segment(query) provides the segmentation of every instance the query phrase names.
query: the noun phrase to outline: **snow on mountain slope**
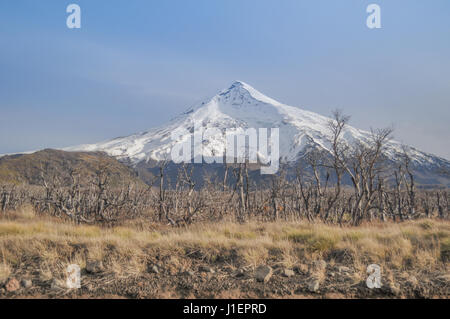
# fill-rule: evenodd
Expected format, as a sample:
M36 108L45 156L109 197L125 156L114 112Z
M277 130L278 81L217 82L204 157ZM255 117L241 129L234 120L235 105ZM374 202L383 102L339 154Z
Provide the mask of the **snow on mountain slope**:
M142 161L170 159L170 153L173 146L176 142L171 139L171 132L181 128L193 133L195 123L201 123L202 128L217 128L222 131L226 129L267 128L280 128L280 157L285 158L289 161L295 161L312 147L329 150L331 145L330 141L331 135L328 125L330 118L292 106L285 105L266 96L244 82L236 81L228 89L224 90L209 100L193 107L172 120L167 124L150 130L146 132L123 137L100 143L66 148L67 151L103 151L119 159L128 160L135 164ZM418 165L432 166L443 163L449 168L450 162L446 160L417 150L409 147L410 154L414 163ZM203 142L203 152L204 156L223 153L224 143L222 136L211 136ZM344 140L350 144L357 142L366 143L370 138L370 133L362 130L347 126L343 135ZM386 153L392 160L402 152L402 144L390 140Z

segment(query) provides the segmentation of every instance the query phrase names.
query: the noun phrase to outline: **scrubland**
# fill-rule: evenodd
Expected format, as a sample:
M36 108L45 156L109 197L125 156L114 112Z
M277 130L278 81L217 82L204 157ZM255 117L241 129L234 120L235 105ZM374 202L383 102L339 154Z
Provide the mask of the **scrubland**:
M198 223L185 227L176 228L150 222L144 218L127 221L120 226L109 227L90 225L80 225L47 216L37 216L31 207L26 206L17 210L4 213L0 219L0 297L101 298L113 297L136 298L249 298L253 297L286 298L398 298L402 297L433 298L449 298L450 221L435 219L422 219L400 223L384 222L365 223L357 227L345 227L315 222L249 222L240 224L233 222ZM66 270L71 263L81 267L81 289L69 289L65 286ZM367 268L371 264L380 264L382 288L370 289L366 286ZM265 265L270 273L260 283L257 273ZM20 283L20 287L10 283L15 280Z

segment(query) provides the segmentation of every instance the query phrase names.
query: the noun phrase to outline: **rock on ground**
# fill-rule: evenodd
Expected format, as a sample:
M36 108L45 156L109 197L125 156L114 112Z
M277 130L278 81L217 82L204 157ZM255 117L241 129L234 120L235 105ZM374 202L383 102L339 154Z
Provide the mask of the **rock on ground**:
M104 269L102 261L96 260L88 260L86 263L86 271L90 273L98 273L103 271Z
M150 267L149 271L152 273L157 274L159 273L159 269L158 266L154 265L151 267Z
M304 264L300 264L296 266L295 265L294 269L297 273L301 274L305 274L308 273L308 266Z
M184 276L192 277L195 276L195 273L192 271L186 271L180 274L182 274Z
M273 273L273 271L271 267L266 265L261 265L256 269L255 276L257 280L257 281L266 283L267 282L269 281Z
M18 280L14 278L12 278L8 280L5 286L6 291L9 292L14 292L20 289L20 284Z
M52 273L49 271L40 271L39 274L39 280L43 282L51 280L53 277Z
M294 271L290 269L283 269L282 274L281 272L282 276L287 277L291 277L295 275Z
M245 275L245 270L241 268L237 270L235 274L236 277L244 277Z
M308 283L308 290L311 292L318 292L320 287L320 283L319 279L315 278L312 278Z
M199 271L201 272L208 273L215 273L214 269L210 268L212 267L202 265L202 266L199 267Z
M317 260L313 262L312 267L313 272L324 272L326 270L327 264L324 260Z
M33 284L32 285L32 280L28 279L22 279L21 281L21 285L26 289L31 288Z

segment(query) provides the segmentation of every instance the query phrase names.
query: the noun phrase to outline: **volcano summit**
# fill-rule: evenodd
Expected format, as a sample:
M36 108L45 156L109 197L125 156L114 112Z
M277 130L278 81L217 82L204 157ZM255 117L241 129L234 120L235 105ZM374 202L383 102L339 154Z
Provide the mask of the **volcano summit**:
M332 145L332 134L329 128L330 118L292 106L286 105L266 96L249 85L240 81L235 81L227 88L210 99L190 108L166 124L144 132L99 143L66 148L67 151L102 151L122 161L135 166L141 163L154 162L169 159L173 147L182 141L191 140L196 126L200 126L204 130L214 131L218 134L210 134L201 140L203 157L210 157L214 154L223 154L226 144L222 134L227 130L246 130L250 128L266 128L270 129L275 128L279 129L279 157L288 163L294 163L301 160L307 154L313 150L317 150L330 153ZM450 179L448 175L450 164L448 160L418 150L412 147L407 147L411 160L411 164L421 183L450 185ZM344 129L342 136L343 142L349 145L369 143L372 133L347 125ZM394 162L400 159L404 148L401 143L389 140L384 150L384 154L389 160ZM184 132L189 134L179 134L176 140L171 132ZM195 157L192 153L192 163ZM195 138L192 146L196 143ZM263 154L259 154L262 159Z

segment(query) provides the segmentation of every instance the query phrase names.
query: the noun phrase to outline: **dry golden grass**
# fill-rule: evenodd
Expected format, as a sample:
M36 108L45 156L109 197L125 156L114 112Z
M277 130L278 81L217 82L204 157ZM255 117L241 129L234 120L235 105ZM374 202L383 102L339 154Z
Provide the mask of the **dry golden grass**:
M426 220L411 221L398 224L390 223L367 224L356 228L304 223L251 223L243 225L232 223L197 224L187 228L178 228L158 227L142 222L139 230L129 226L110 228L102 228L98 226L76 225L34 216L28 207L0 220L0 281L8 277L12 269L18 267L28 260L39 260L41 276L62 273L67 265L74 263L84 267L87 259L102 260L108 271L120 276L133 276L145 272L149 258L155 255L170 257L170 262L178 269L189 269L191 265L190 254L194 252L200 252L204 262L213 263L219 259L232 267L243 266L255 267L262 263L278 264L288 268L310 264L315 260L325 259L332 264L340 262L333 259L333 252L346 251L352 256L351 265L358 270L355 281L366 276L365 272L368 263L377 263L384 266L389 276L389 270L404 271L443 269L449 264L442 260L450 249L450 221ZM231 254L235 257L227 259Z
M0 282L2 282L6 280L9 276L11 272L11 270L9 266L5 263L1 263L0 266Z

